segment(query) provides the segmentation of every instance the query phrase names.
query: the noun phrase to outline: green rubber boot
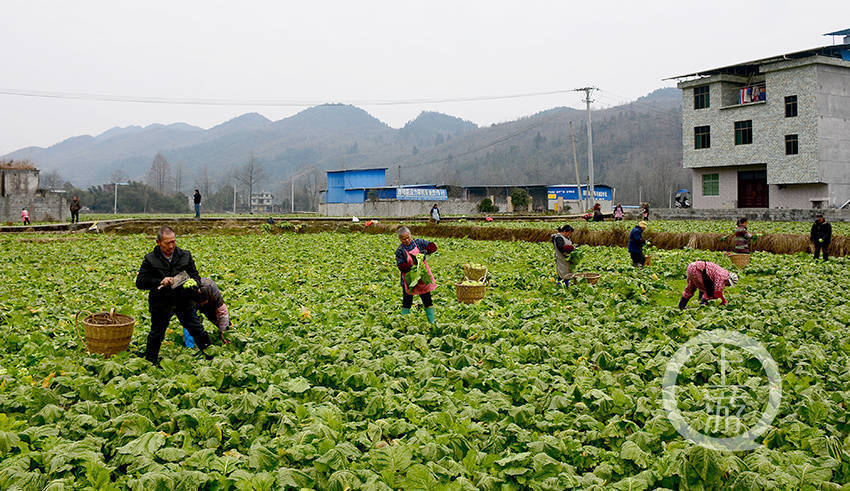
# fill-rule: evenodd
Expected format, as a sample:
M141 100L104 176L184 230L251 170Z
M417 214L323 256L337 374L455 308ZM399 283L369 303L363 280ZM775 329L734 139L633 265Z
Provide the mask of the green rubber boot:
M401 313L403 315L407 315L411 313L411 310L408 308L402 308Z
M430 324L431 323L435 323L435 312L434 307L426 307L425 310L426 316Z

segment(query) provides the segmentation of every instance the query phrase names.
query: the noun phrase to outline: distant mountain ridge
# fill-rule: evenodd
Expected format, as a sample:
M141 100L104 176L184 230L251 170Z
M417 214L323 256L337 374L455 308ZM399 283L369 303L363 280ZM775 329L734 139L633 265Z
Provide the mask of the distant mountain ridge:
M585 111L571 108L553 108L519 120L480 128L470 121L437 112L423 112L397 130L358 107L341 104L316 105L280 121L272 121L257 113L247 113L207 129L183 123L114 127L96 136L74 136L47 148L29 147L6 154L3 158L28 158L44 171L56 170L79 186L106 183L117 169L131 179L142 180L147 174L155 154L160 151L173 166L179 164L188 177L186 187L191 186L191 177L205 168L217 180L228 179L228 172L245 163L252 153L269 176L264 184L270 189L283 180L311 168L319 171L331 168L371 166L402 167L405 182L444 182L452 184L471 184L485 180L521 184L533 182L574 182L575 172L568 130L568 121L573 121L579 156L585 158ZM642 158L657 160L658 152L681 164L680 90L665 87L631 103L594 111L594 148L597 164L597 181L623 175L621 165L633 166Z

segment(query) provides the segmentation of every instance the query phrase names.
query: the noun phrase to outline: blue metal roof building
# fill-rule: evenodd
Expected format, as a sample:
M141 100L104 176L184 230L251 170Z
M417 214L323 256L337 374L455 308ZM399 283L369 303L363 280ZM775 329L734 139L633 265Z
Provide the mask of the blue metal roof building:
M327 171L327 189L324 194L324 203L364 203L368 198L370 192L375 192L379 200L447 200L447 194L445 189L437 189L435 184L423 184L399 186L386 186L386 168L370 168L366 169L356 169Z

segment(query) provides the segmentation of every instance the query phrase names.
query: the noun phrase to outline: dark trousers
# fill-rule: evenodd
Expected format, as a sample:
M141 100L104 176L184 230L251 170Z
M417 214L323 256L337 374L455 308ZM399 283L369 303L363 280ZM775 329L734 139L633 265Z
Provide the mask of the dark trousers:
M823 252L823 260L826 261L828 260L828 253L829 243L820 244L816 241L814 244L814 259L819 259L820 253Z
M430 292L419 295L422 300L423 306L427 308L432 306L433 304ZM403 294L402 307L406 309L410 309L412 305L413 299L413 295Z
M79 221L79 211L71 211L71 223L78 223Z
M200 218L200 206L199 202L194 204L195 208L195 216L196 218Z
M202 322L193 309L180 310L162 311L151 312L151 329L147 339L147 345L145 354L145 358L153 363L158 363L159 351L172 315L176 314L183 327L187 329L195 341L197 346L202 350L211 344L209 336L203 328Z
M629 252L633 263L633 266L638 267L643 267L645 263L646 258L642 251L637 252Z
M28 225L31 224L31 223L28 217L23 219L23 223L24 225Z

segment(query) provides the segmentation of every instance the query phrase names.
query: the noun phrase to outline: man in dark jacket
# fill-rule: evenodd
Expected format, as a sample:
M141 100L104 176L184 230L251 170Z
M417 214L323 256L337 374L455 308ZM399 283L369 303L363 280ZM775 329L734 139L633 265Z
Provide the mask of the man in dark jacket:
M200 211L201 195L198 189L195 189L193 197L193 199L195 210L195 218L200 218Z
M646 258L643 252L643 247L646 241L642 236L643 231L648 227L646 221L642 221L632 229L629 235L628 250L630 254L634 267L642 268L646 262Z
M814 258L816 261L819 257L822 250L823 253L823 261L828 261L828 251L831 240L832 231L831 224L826 222L822 213L817 213L815 221L812 226L811 231L810 238L814 246Z
M77 196L75 196L69 206L71 214L71 223L79 223L79 212L81 208L81 204Z
M145 256L136 278L137 289L149 290L148 304L151 316L151 329L147 339L145 359L158 366L160 348L171 317L176 314L180 322L191 334L203 354L210 358L203 350L210 345L210 339L195 311L191 289L172 288L175 283L175 278L179 273L184 272L199 285L201 280L190 252L176 248L176 235L170 227L164 226L157 233L156 246L153 251Z

